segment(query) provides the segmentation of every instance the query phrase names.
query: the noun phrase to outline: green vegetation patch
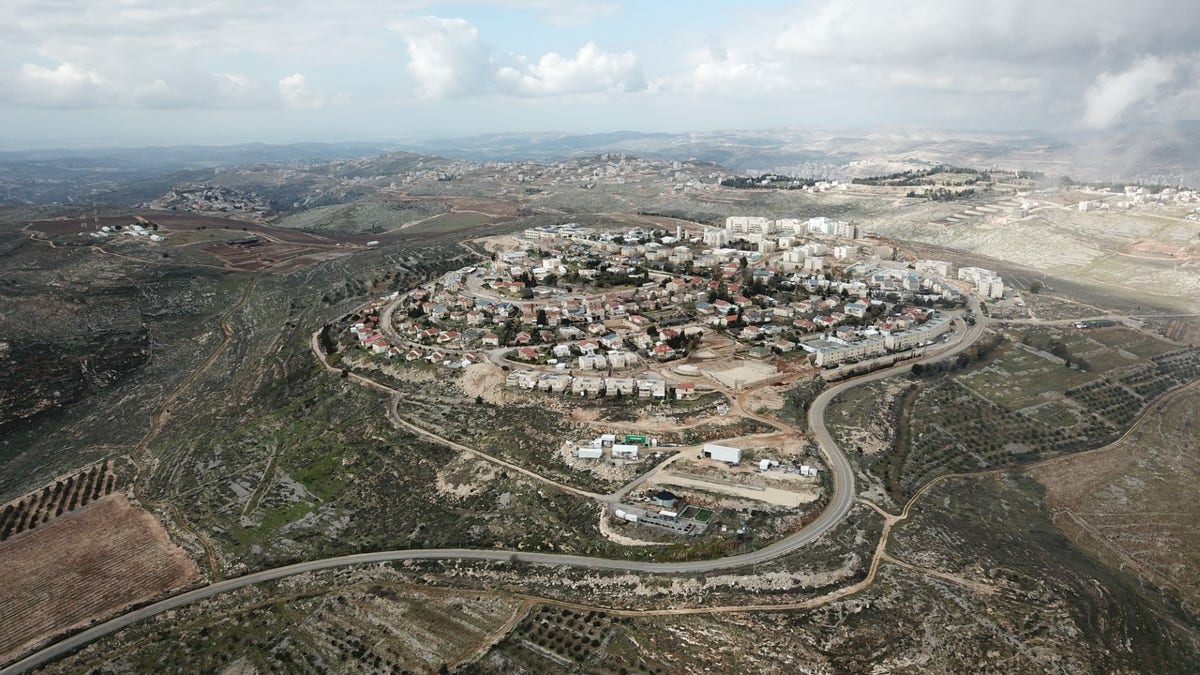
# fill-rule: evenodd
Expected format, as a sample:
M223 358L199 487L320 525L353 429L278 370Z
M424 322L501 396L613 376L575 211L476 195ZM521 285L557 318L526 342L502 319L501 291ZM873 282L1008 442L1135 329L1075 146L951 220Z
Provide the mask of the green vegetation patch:
M480 213L461 212L439 215L406 228L405 232L415 234L440 233L447 233L483 225L493 221L493 217Z
M1045 400L1044 395L1057 392L1095 380L1095 376L1064 366L1062 361L1047 352L1037 352L1009 342L1004 351L984 366L970 371L961 376L960 380L968 388L991 401L1011 410L1034 405Z
M644 655L645 650L629 628L630 619L608 615L602 612L577 610L544 605L536 608L519 625L486 656L468 667L466 673L548 672L653 673L668 672L668 662Z

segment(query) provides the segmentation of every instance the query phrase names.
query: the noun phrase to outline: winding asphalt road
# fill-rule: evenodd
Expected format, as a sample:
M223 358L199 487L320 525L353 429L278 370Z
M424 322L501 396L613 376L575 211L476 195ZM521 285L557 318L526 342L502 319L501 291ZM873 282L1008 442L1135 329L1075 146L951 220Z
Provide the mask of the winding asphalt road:
M22 673L70 653L93 641L140 621L177 608L247 586L303 573L347 566L410 560L466 560L528 563L553 566L562 565L590 569L627 571L656 574L697 573L752 565L791 553L825 534L843 520L853 506L856 496L854 471L849 461L834 442L825 425L825 411L830 401L852 387L908 372L907 363L844 381L826 390L813 401L808 413L808 422L830 469L834 493L826 509L803 529L756 551L722 558L687 562L652 562L506 550L436 549L384 551L341 556L283 566L213 583L128 612L56 642L0 670L0 675ZM926 362L951 356L966 349L982 335L986 322L975 307L978 323L964 332L954 347L917 361Z

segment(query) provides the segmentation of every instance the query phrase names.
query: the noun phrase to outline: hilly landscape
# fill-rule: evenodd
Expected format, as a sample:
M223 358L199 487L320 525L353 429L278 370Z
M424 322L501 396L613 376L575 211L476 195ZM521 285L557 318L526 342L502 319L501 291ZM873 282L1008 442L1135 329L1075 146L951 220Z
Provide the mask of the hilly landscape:
M7 671L226 671L683 672L745 668L766 672L1193 672L1200 647L1194 580L1200 549L1188 533L1197 447L1190 412L1200 400L1200 289L1196 285L1200 230L1184 191L1147 191L1136 206L1120 207L1125 187L1020 177L987 164L935 171L946 186L969 175L971 192L946 203L908 195L912 186L852 182L814 171L826 187L743 189L720 184L750 167L660 149L677 138L620 135L586 140L482 138L453 158L403 152L331 159L306 146L243 164L232 150L218 169L179 168L206 155L181 150L73 206L34 191L0 211L0 425L1 571L8 571L1 652ZM727 267L700 267L705 237L746 216L854 223L860 234L823 239L855 256L824 272L851 292L858 267L915 274L921 259L990 268L1006 280L1002 297L979 296L965 283L957 304L934 304L949 315L953 340L906 361L823 370L804 349L765 349L741 327L711 328L697 299L680 301L688 283L747 289L737 319L811 300L839 307L853 300L787 269L787 255L741 240ZM697 369L697 400L555 395L505 384L524 367L562 373L553 363L520 364L517 332L552 333L544 314L582 292L615 301L641 297L647 279L663 296L639 306L657 332L698 327L696 343L674 342L685 356L647 364L674 389ZM625 277L582 277L603 259L571 247L606 246L606 236L689 242L689 266L642 257ZM453 288L489 313L533 301L542 314L485 324L512 348L487 348L485 330L415 298ZM706 531L684 537L618 516L666 489L685 497ZM482 285L529 250L564 267L563 281L540 280L541 295ZM644 456L590 466L562 446L602 433L641 435ZM962 151L952 143L909 158L838 159L839 173L867 166L918 166ZM821 477L799 484L769 462L787 457L821 468ZM704 458L708 442L742 447L742 469ZM462 333L457 343L402 337L406 326ZM565 226L587 230L574 244L529 237ZM599 326L634 338L645 329L622 317ZM398 351L363 348L368 322ZM615 243L607 257L631 260L631 245ZM880 293L881 311L913 304ZM1079 210L1081 200L1111 204L1095 213ZM501 160L508 143L525 158ZM71 561L66 575L44 561ZM545 352L562 338L534 341Z

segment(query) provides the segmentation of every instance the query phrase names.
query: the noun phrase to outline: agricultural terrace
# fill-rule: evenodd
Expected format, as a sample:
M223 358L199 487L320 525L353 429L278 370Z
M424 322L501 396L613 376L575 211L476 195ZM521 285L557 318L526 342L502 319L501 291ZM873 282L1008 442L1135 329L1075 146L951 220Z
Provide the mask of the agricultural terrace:
M104 462L57 480L52 484L5 505L0 513L0 541L4 541L23 532L34 529L56 518L80 508L113 492L116 484L116 478L110 462Z
M507 669L522 672L568 669L592 672L630 672L659 673L670 667L670 662L664 662L646 654L646 650L621 626L631 622L628 618L611 616L603 613L542 605L533 610L512 632L496 645L485 665L480 666L481 672L491 672L490 665L505 664Z
M877 383L846 394L831 405L828 419L836 438L860 455L863 468L880 482L893 501L901 502L931 478L944 474L1023 464L1071 452L1098 447L1116 440L1147 407L1164 393L1200 377L1200 349L1178 345L1145 333L1117 326L1087 330L1034 326L1008 326L994 351L975 363L956 362L943 369L924 369L922 375L897 383ZM890 413L879 420L878 409Z

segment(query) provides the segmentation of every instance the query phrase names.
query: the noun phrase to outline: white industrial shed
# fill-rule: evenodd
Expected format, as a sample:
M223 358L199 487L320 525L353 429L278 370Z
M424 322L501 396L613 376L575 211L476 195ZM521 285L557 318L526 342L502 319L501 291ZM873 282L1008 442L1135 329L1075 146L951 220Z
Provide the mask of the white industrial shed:
M727 463L731 465L736 465L740 463L741 449L715 444L705 444L702 450L702 456Z
M615 458L620 457L637 458L638 454L638 446L634 445L617 443L612 446L612 456Z

